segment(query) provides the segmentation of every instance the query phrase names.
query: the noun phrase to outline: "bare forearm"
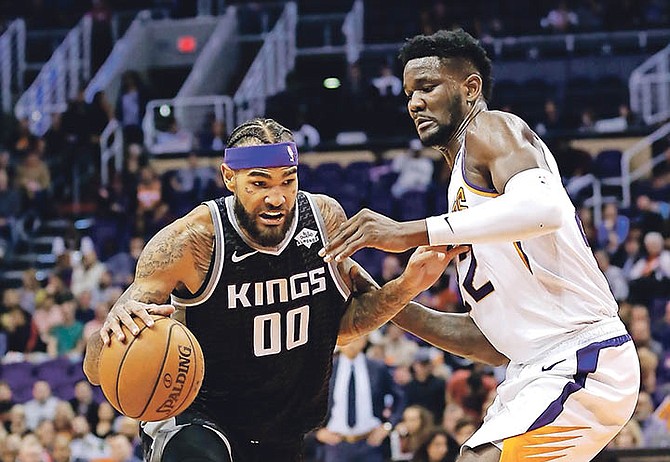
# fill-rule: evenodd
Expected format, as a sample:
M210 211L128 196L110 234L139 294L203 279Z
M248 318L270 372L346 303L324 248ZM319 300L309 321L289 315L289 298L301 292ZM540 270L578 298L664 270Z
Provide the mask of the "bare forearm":
M485 337L469 315L465 314L447 313L439 312L423 306L412 301L405 309L401 311L393 318L392 322L437 347L449 352L475 361L493 365L501 365L509 362L508 358L497 351Z
M83 370L89 382L95 385L99 385L99 372L98 370L100 354L104 345L101 337L96 332L90 336L87 345L83 365Z
M405 288L399 280L392 280L379 289L357 294L352 298L346 312L341 321L338 341L339 345L347 344L353 340L378 328L390 320L409 303L415 294Z

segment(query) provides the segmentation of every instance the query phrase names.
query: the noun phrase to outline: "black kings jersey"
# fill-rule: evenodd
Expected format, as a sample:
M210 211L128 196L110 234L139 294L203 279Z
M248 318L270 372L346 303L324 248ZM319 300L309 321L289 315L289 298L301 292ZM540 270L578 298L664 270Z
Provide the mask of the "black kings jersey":
M319 425L327 412L328 384L331 368L331 359L349 291L342 281L334 264L325 263L317 253L324 246L325 229L319 210L308 193L298 192L293 221L282 244L271 251L258 247L243 236L233 210L234 200L233 196L208 202L215 229L215 250L208 277L201 290L192 296L183 298L173 295L173 303L179 308L185 308L186 324L199 340L205 357L205 376L201 390L193 405L195 409L209 415L223 428L252 440L274 440L302 434Z

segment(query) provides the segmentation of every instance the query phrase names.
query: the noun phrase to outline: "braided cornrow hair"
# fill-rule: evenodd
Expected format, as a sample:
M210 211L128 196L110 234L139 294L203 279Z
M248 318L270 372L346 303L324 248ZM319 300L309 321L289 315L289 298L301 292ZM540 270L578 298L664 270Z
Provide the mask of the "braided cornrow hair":
M227 142L227 147L235 147L278 143L282 142L293 141L293 135L291 131L274 120L267 118L254 118L243 123L234 129L230 135Z

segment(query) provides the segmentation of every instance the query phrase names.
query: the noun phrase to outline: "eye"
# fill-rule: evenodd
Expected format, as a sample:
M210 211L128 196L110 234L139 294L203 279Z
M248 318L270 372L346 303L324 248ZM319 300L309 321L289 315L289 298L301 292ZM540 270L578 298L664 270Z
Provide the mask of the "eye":
M295 179L286 179L283 183L283 185L287 186L292 184L295 183Z
M261 187L259 188L265 187L266 183L263 181L254 181L252 184L257 187Z

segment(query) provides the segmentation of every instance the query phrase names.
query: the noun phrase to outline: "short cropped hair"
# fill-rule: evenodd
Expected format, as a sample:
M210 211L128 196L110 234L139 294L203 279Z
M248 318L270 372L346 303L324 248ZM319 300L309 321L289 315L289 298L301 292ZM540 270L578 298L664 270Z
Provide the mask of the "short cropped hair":
M418 35L410 39L400 48L399 55L403 67L412 59L435 56L442 59L459 58L470 63L477 71L482 79L482 94L486 100L490 100L492 87L491 62L485 50L476 39L462 29L458 29L453 31L441 30L431 35Z
M243 123L234 129L230 135L226 144L229 147L235 147L264 144L271 144L290 141L293 141L293 135L291 131L274 120L267 118L254 118Z

